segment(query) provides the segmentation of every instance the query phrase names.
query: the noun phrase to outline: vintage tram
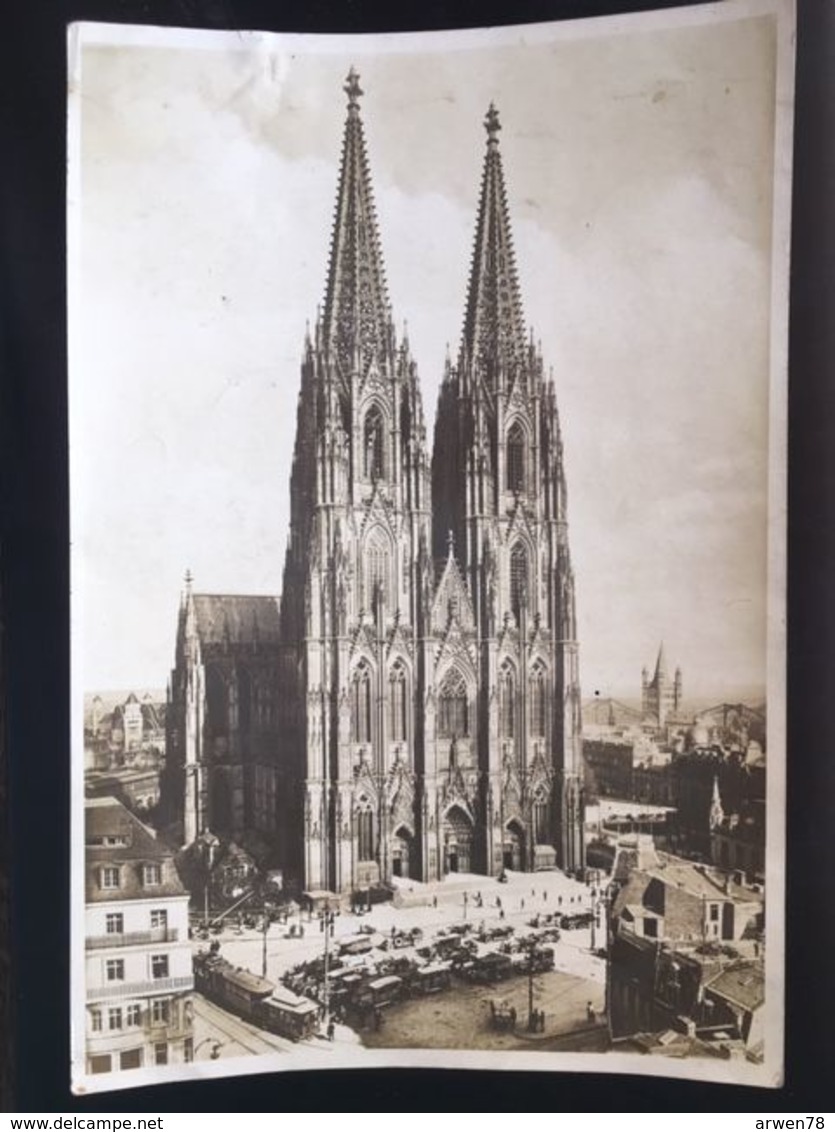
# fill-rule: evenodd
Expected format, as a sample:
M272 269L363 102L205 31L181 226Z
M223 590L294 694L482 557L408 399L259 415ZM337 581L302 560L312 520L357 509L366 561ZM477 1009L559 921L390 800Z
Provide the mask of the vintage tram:
M318 1031L320 1010L316 1003L243 968L237 968L215 953L199 952L194 959L195 989L211 1001L261 1028L296 1041L312 1037Z

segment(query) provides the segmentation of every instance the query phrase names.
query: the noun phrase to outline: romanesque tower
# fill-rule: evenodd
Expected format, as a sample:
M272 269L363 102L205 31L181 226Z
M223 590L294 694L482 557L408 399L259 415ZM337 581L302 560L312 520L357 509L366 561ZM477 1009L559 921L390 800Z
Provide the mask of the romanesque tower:
M681 709L683 690L683 679L681 667L677 667L672 682L669 678L663 640L659 647L654 673L651 681L646 666L642 671L642 710L644 722L648 725L662 729L669 720L676 717Z
M422 809L419 799L423 720L419 642L431 585L430 480L422 402L408 342L396 336L387 294L359 101L363 91L353 69L344 87L348 100L325 300L303 350L296 439L291 480L291 522L282 593L282 734L296 788L287 816L300 859L288 863L309 889L360 890L391 876L422 875Z
M499 116L492 105L486 117L487 142L463 332L456 366L448 362L439 397L432 463L434 556L449 576L461 576L467 596L456 637L460 659L452 675L473 697L471 715L464 714L427 753L427 788L461 774L461 727L466 727L467 754L478 773L458 811L472 816L474 828L473 865L492 874L503 866L530 869L556 864L569 871L583 866L580 694L573 572L568 547L566 478L555 391L533 339L526 336L509 219L499 139ZM445 674L429 674L440 699ZM459 831L451 827L446 835L455 844Z

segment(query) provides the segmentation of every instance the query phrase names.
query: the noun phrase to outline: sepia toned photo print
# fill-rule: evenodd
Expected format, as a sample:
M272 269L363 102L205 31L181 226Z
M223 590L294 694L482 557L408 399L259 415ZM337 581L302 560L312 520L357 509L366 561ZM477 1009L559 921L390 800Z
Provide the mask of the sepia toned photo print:
M167 1081L291 1069L408 1066L640 1073L777 1086L783 1066L784 659L786 359L794 9L784 0L731 0L723 4L595 20L460 32L324 37L77 24L69 30L69 268L73 766L73 1088L80 1093Z

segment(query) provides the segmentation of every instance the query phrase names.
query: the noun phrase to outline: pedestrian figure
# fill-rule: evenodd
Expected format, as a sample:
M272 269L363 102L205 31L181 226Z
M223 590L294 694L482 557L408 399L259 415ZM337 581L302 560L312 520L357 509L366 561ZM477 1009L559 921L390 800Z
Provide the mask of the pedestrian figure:
M559 895L558 898L558 904L561 908L562 904L562 895Z
M520 902L520 906L521 910L524 910L525 906L525 901L523 897Z
M535 890L533 887L531 890L531 895L532 897L535 896Z
M433 908L437 908L438 903L437 896L438 895L433 895Z
M304 925L300 923L299 928L299 933L300 937L304 938Z
M540 1031L544 1033L545 1031L546 1015L543 1009L540 1013Z
M595 1022L595 1012L592 1005L590 999L587 1003L587 1020L591 1022Z
M545 890L543 890L543 894L542 895L544 903L546 900L547 902L547 891Z
M499 914L500 921L505 919L505 914L504 909L500 907Z
M499 909L503 908L502 907L502 903L501 898L497 897L496 900L496 904Z
M333 1019L331 1018L328 1023L327 1030L327 1036L328 1040L332 1042L334 1040L335 1030L335 1024Z

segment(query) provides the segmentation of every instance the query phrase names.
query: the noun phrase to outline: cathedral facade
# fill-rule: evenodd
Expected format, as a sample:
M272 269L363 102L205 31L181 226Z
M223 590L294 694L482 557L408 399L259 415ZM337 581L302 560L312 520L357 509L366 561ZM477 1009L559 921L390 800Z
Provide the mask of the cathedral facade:
M431 881L451 872L499 873L503 868L582 867L581 726L573 577L567 540L565 475L555 394L536 346L526 337L516 273L495 109L491 107L462 342L456 364L448 363L440 394L431 459L418 379L407 341L396 335L385 284L356 76L352 71L345 88L348 104L325 300L314 330L305 343L291 489L291 526L282 597L282 734L297 790L296 867L310 889L356 890L399 876Z
M557 866L576 872L584 866L581 728L574 581L568 546L566 481L555 390L523 319L499 141L500 122L492 105L485 121L487 136L461 348L442 376L431 455L416 367L406 338L396 332L388 297L356 73L346 81L347 110L324 304L304 343L291 483L290 529L278 620L258 655L258 688L275 674L273 725L262 732L257 756L221 740L215 762L240 789L231 796L236 817L265 819L256 780L274 784L274 820L285 870L307 890L358 891L401 877L432 881L454 872L497 873ZM211 819L213 768L207 751L181 739L177 765L184 768L188 839L205 831ZM188 680L175 667L173 726L204 734L206 709L189 704ZM235 672L255 663L242 636L227 657ZM180 620L183 658L191 646L189 594ZM232 675L217 694L232 712Z

